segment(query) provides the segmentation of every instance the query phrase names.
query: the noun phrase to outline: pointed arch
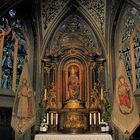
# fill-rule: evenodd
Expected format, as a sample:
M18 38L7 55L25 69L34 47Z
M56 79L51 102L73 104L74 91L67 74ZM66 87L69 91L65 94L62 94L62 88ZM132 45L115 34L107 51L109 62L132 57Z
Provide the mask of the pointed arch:
M72 11L78 15L89 25L91 29L94 33L100 45L100 46L102 49L104 57L107 59L107 52L105 48L106 48L106 45L105 40L101 32L98 28L95 22L94 21L94 20L89 14L83 7L78 7L78 6L74 4L74 5L69 6L69 9L67 4L54 20L50 26L49 25L48 30L44 37L43 41L41 57L43 60L44 54L45 56L45 51L48 46L49 43L54 34L55 30L58 28L59 24L63 22L64 19L68 16L72 14Z
M132 80L132 73L135 75L136 79L136 85L138 89L140 86L139 69L140 71L139 64L139 55L140 48L139 44L140 34L138 30L135 33L133 39L134 42L134 46L132 46L132 49L134 49L135 55L135 63L136 69L135 67L136 74L134 74L134 70L132 70L131 55L129 55L133 52L130 50L130 46L133 45L133 43L130 43L130 39L132 36L134 30L137 29L138 24L139 22L139 18L140 12L137 8L132 5L128 3L126 3L123 7L120 13L120 15L117 24L115 36L116 39L115 44L116 48L115 46L116 57L115 55L116 60L115 65L117 68L118 56L119 51L121 51L123 56L124 61L126 70L130 81L132 82L130 83L134 85L134 83Z

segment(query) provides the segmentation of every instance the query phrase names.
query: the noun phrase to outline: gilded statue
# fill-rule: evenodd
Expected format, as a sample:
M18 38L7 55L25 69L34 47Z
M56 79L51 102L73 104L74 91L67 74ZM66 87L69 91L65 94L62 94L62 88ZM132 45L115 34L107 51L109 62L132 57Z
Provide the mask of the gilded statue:
M48 88L44 90L46 90L44 94L43 100L45 103L46 109L53 109L57 108L56 101L56 88L54 83L53 82L47 87Z
M94 83L94 86L91 93L91 108L96 109L98 109L100 104L99 96L98 95L98 90L97 85L98 84Z
M78 99L79 97L80 87L79 82L79 78L77 73L78 69L74 66L72 66L70 70L70 76L68 78L68 91L69 99Z

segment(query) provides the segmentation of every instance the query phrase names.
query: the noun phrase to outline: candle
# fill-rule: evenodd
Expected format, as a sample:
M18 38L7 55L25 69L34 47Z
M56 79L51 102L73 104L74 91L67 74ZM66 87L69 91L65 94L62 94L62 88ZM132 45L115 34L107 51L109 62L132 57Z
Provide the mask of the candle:
M49 123L49 113L47 113L47 126Z
M90 126L92 123L92 114L90 112Z
M96 125L96 113L94 113L94 125Z
M56 112L56 126L58 123L58 114Z
M53 113L51 113L51 125L53 125Z
M103 88L101 86L101 100L103 100Z
M44 95L44 100L48 99L47 98L47 89L45 89L44 92L45 92Z
M99 124L100 126L100 120L101 122L100 116L100 112L98 112L98 118Z

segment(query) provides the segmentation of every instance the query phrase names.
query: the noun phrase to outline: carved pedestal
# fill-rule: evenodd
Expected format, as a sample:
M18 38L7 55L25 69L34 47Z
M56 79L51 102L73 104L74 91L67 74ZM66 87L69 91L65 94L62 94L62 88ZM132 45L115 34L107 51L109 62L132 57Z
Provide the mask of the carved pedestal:
M63 109L60 114L60 118L59 127L60 131L64 132L65 133L80 133L80 132L82 133L88 131L89 127L88 124L88 120L87 113L85 109Z
M86 109L85 110L81 102L77 100L70 100L63 106L65 107L61 110L60 114L59 125L60 132L61 131L65 133L81 133L85 132L89 130L88 119L88 117Z

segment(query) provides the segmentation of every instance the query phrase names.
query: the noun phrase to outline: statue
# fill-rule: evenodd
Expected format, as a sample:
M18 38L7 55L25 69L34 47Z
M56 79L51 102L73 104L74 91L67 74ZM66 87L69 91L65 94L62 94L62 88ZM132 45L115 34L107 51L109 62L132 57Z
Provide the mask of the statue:
M56 101L56 88L54 83L53 82L47 87L48 88L44 90L46 90L44 94L43 101L45 103L46 109L53 109L57 108Z
M98 84L94 83L94 86L92 90L91 97L91 108L96 109L98 109L100 104L100 99L99 101L98 92L97 85Z
M68 78L68 91L69 99L78 99L79 97L80 87L79 82L79 78L77 74L78 70L75 66L72 66L70 70L70 74Z

